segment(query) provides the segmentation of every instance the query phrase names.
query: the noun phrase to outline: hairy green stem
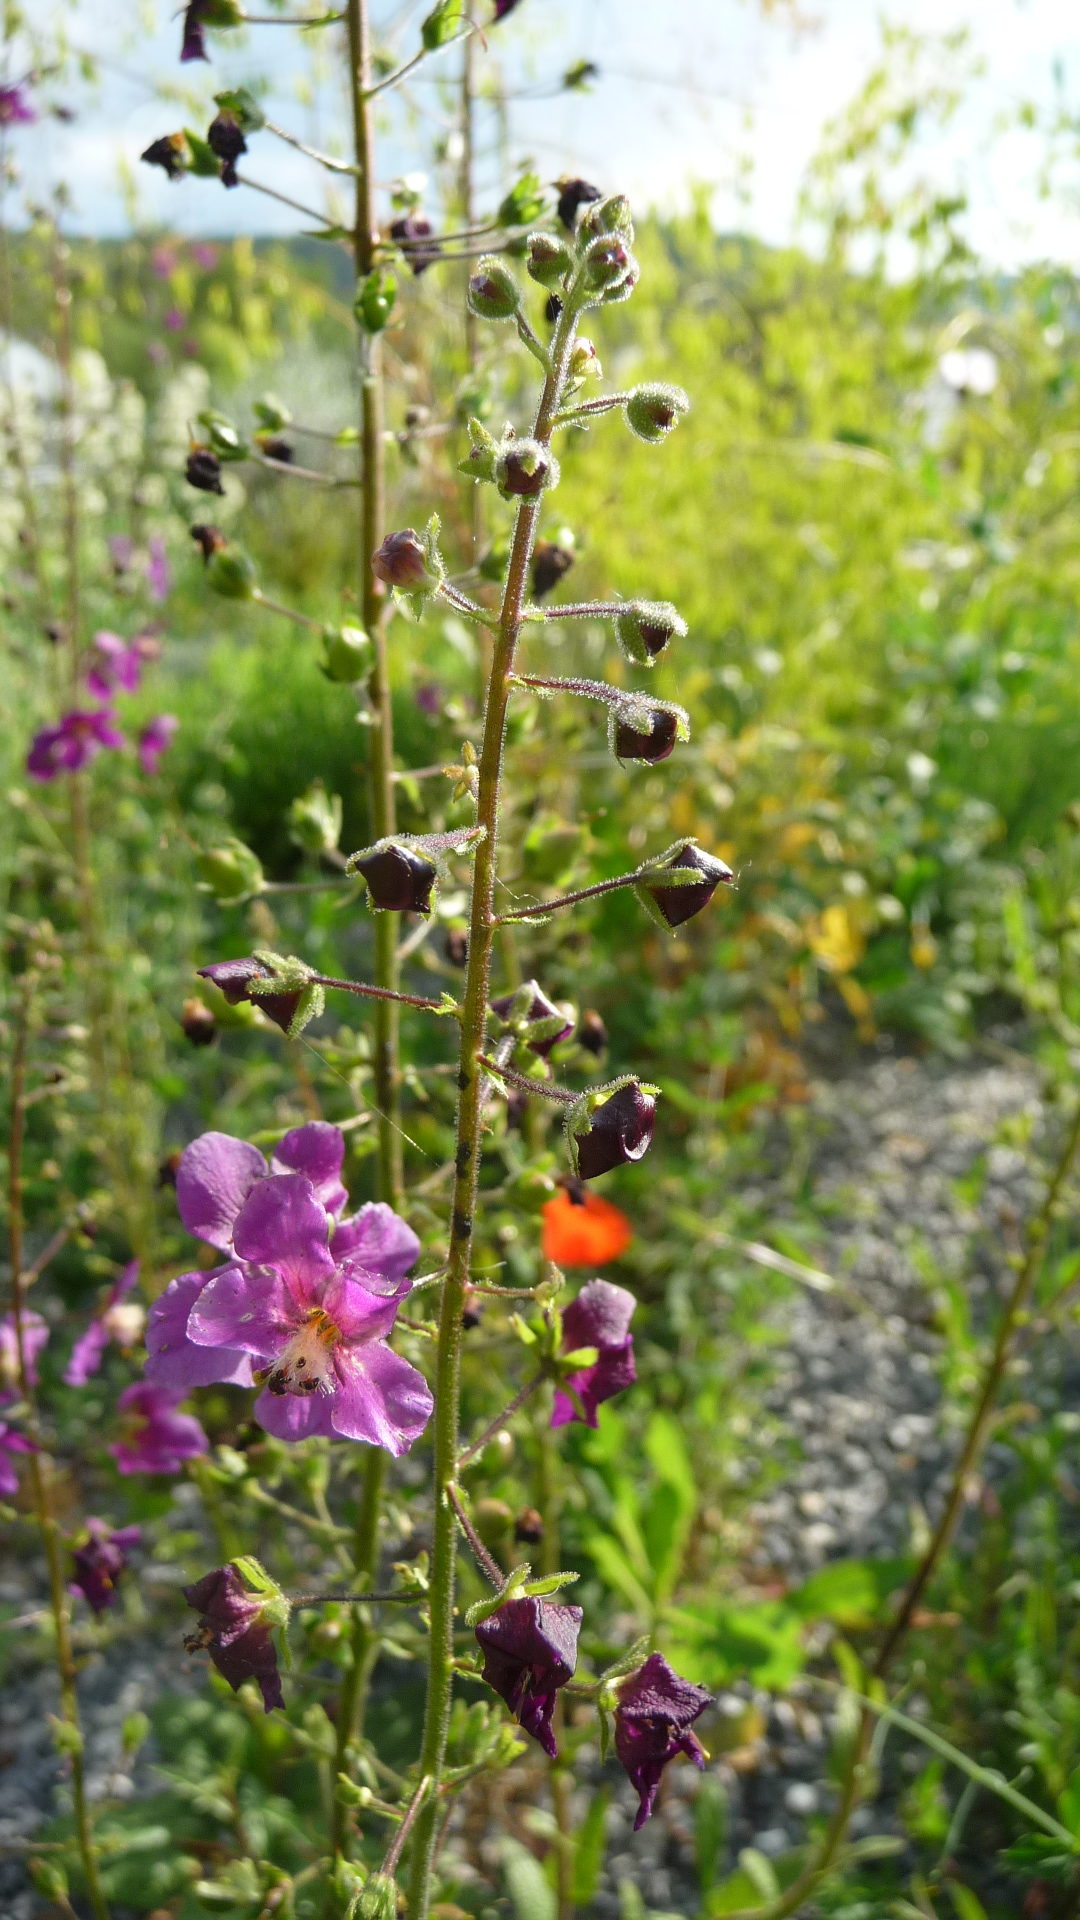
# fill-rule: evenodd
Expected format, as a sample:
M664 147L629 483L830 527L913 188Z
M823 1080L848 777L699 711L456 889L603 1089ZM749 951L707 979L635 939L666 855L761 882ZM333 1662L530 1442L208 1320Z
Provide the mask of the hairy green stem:
M455 1515L448 1499L459 1449L459 1398L463 1306L471 1271L473 1216L477 1199L484 1073L479 1057L485 1049L492 950L496 924L494 910L505 735L513 671L541 505L540 499L525 499L518 506L488 687L479 767L477 823L486 830L476 852L459 1061L459 1097L448 1272L443 1291L435 1382L432 1595L427 1704L420 1771L432 1778L435 1790L417 1818L407 1909L408 1920L426 1920L429 1911L438 1803L451 1705L456 1541ZM554 416L566 381L579 308L569 295L553 336L550 371L544 383L532 434L543 445L549 445Z
M26 1074L34 980L29 974L23 980L16 1016L10 1090L8 1168L8 1236L14 1325L20 1393L27 1405L27 1433L35 1449L28 1457L28 1474L35 1516L45 1553L61 1702L61 1721L69 1736L62 1746L70 1760L75 1835L93 1920L110 1920L101 1883L86 1790L84 1759L61 1532L51 1503L51 1461L42 1446L26 1343L26 1297L28 1278L24 1265L23 1147L25 1134Z
M981 1387L943 1509L927 1547L897 1609L871 1669L875 1680L884 1678L908 1637L923 1597L951 1541L973 1477L992 1432L998 1397L1037 1285L1052 1224L1080 1150L1080 1107L1078 1103L1039 1209L1026 1234L1026 1250L1002 1314ZM840 1797L817 1852L779 1900L733 1913L729 1920L789 1920L808 1901L834 1867L865 1784L875 1716L887 1710L864 1705L841 1784Z

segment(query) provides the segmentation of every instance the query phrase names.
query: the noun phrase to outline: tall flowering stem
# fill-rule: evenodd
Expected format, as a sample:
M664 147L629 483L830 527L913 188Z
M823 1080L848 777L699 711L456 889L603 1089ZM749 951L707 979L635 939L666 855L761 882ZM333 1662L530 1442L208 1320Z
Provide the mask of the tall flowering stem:
M443 1291L436 1365L434 1431L434 1513L428 1689L421 1770L436 1786L417 1819L407 1911L410 1920L425 1920L430 1904L432 1866L438 1819L438 1788L444 1766L452 1688L456 1537L455 1516L447 1491L453 1483L459 1447L459 1411L462 1320L471 1267L473 1218L477 1194L484 1072L479 1057L485 1052L492 950L496 928L495 895L505 733L516 651L521 630L541 504L539 497L525 498L518 505L488 687L478 774L477 824L485 830L476 850L459 1063L459 1099L448 1271ZM571 291L559 317L550 349L550 362L531 435L542 448L549 448L559 401L568 380L579 309Z
M27 1409L28 1473L32 1502L45 1553L61 1705L57 1744L70 1760L75 1833L92 1920L109 1920L109 1912L101 1883L88 1802L62 1537L52 1503L51 1462L42 1447L34 1396L35 1372L30 1359L27 1293L31 1275L24 1264L23 1153L25 1132L27 1066L36 977L28 972L23 981L16 1011L10 1088L8 1166L8 1241L19 1390Z

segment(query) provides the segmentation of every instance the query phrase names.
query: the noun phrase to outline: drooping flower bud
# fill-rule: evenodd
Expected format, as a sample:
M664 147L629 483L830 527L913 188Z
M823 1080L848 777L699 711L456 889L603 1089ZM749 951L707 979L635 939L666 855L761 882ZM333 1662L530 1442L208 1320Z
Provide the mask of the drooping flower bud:
M547 1058L554 1046L571 1035L574 1025L573 1018L551 1000L535 980L530 980L514 992L491 1002L492 1010L520 1039L528 1049L542 1058Z
M733 883L733 871L725 862L701 849L691 838L675 846L657 867L650 869L639 885L639 891L648 896L665 923L672 928L683 924L707 907L719 885ZM675 870L700 874L700 881L680 882L664 884L664 875Z
M240 184L236 171L236 161L248 150L245 135L239 119L234 113L228 110L221 110L211 124L206 135L209 148L221 162L221 181L226 188L234 188Z
M672 639L686 637L687 624L669 602L628 602L620 608L615 620L616 635L625 654L635 665L651 665L665 650Z
M537 498L546 488L557 486L559 479L559 464L552 454L540 442L524 436L506 443L499 452L494 465L494 479L503 497Z
M171 181L184 176L191 168L192 155L188 140L182 131L155 139L141 155L141 160L148 165L161 167Z
M279 992L256 992L255 983L272 981L273 975L253 957L210 964L195 971L216 986L230 1005L250 1004L258 1008L288 1035L300 1011L305 993L311 990L300 987Z
M558 190L557 214L562 225L569 232L573 233L579 209L602 198L601 190L580 178L563 177L556 183Z
M192 448L186 461L185 474L186 481L196 489L221 495L225 492L221 480L221 463L219 457L209 447L198 445Z
M573 257L568 247L554 235L542 231L529 234L525 262L527 271L532 279L541 285L550 288L562 283L573 265Z
M431 912L433 891L437 877L436 863L401 842L386 840L364 853L353 856L349 863L350 870L361 874L367 885L372 906L379 910L427 914Z
M376 577L391 587L407 592L424 594L433 592L439 584L439 576L431 570L425 541L413 528L407 528L388 535L374 554L372 564Z
M396 219L390 226L390 235L398 244L406 261L414 275L418 277L441 258L442 248L431 222L422 214L412 211Z
M495 0L495 8L493 18L493 24L497 24L509 16L515 9L521 0Z
M217 1022L213 1013L199 997L193 996L184 1000L180 1024L186 1038L192 1045L201 1047L211 1045L217 1037L218 1031Z
M322 780L315 780L305 792L294 799L289 808L288 821L290 836L296 843L314 856L330 854L337 850L343 822L343 804L339 795L328 793Z
M660 1653L652 1652L643 1665L620 1684L614 1716L616 1753L639 1796L639 1807L634 1824L636 1832L652 1814L663 1768L681 1752L703 1771L707 1757L691 1726L712 1702L712 1694L678 1676Z
M204 1649L235 1692L248 1679L254 1679L260 1688L266 1713L284 1704L271 1628L283 1623L286 1604L282 1598L275 1603L266 1592L252 1591L246 1586L235 1562L206 1574L200 1581L182 1589L185 1599L200 1615L197 1631L185 1638L184 1646L189 1653Z
M672 703L647 701L635 695L612 707L610 717L610 743L617 758L657 764L669 758L676 744L689 738L689 722L685 710Z
M197 59L208 60L203 32L205 28L228 28L242 25L243 16L237 0L190 0L184 13L182 46L180 56L181 63Z
M532 574L532 592L534 599L540 600L552 591L575 563L575 554L572 548L552 541L540 541L534 551Z
M127 1551L139 1542L142 1532L137 1525L113 1531L100 1519L90 1518L86 1524L87 1539L73 1551L74 1575L71 1584L72 1590L80 1594L98 1615L114 1605L117 1584L127 1566Z
M295 451L291 444L282 438L267 434L257 434L256 443L264 458L282 464L293 464L295 457Z
M496 256L485 256L478 262L477 269L468 282L467 301L470 311L481 318L493 321L508 321L514 318L521 306L521 290L514 276Z
M189 530L191 538L196 542L202 554L204 565L209 563L213 555L226 549L228 542L223 532L213 524L200 523L191 526Z
M604 1089L582 1097L570 1111L567 1132L576 1173L584 1180L595 1178L622 1165L635 1162L644 1156L652 1142L655 1126L656 1090L630 1076L614 1085L606 1099L594 1104Z
M682 389L662 383L648 383L634 389L626 396L625 413L628 425L638 438L655 445L666 438L689 408L689 398Z
M219 843L199 853L196 862L200 885L225 904L244 899L262 890L264 882L262 865L255 853L235 836L228 836Z
M475 1627L476 1638L484 1655L483 1679L501 1696L524 1729L534 1737L550 1757L556 1757L557 1747L551 1724L557 1690L572 1678L576 1668L578 1636L583 1615L581 1607L553 1603L532 1595L509 1600Z

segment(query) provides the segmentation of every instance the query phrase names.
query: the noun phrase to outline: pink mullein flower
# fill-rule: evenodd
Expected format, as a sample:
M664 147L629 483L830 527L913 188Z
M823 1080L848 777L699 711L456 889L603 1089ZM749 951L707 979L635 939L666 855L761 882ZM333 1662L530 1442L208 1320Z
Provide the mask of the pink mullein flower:
M27 95L25 82L14 84L0 85L0 128L18 124L33 124L38 118L38 114Z
M43 729L35 737L26 760L26 770L30 777L42 783L49 782L65 773L78 771L94 759L101 750L122 748L126 741L107 710L74 710L64 715L56 726Z
M0 1405L9 1404L20 1397L21 1387L15 1317L10 1312L0 1323ZM32 1388L38 1383L36 1360L49 1338L49 1326L39 1314L32 1310L26 1310L23 1315L23 1332L28 1384Z
M198 1419L176 1411L187 1389L172 1391L143 1381L130 1386L120 1397L118 1404L121 1414L121 1438L108 1446L121 1473L127 1475L138 1473L167 1474L177 1472L187 1460L205 1454L209 1449L208 1439Z
M152 776L157 772L159 763L180 723L177 717L169 714L155 716L140 732L136 749L140 767L145 774Z
M628 1290L598 1278L588 1283L562 1313L562 1347L568 1354L584 1348L594 1348L598 1354L594 1363L570 1376L565 1383L577 1400L561 1388L556 1390L551 1418L552 1428L580 1419L594 1429L598 1424L598 1405L636 1382L636 1372L630 1324L637 1302Z
M97 1615L114 1605L118 1581L127 1567L127 1551L139 1542L142 1532L137 1525L113 1531L100 1519L88 1518L86 1525L87 1539L73 1551L74 1573L69 1589L84 1598Z
M109 703L119 692L135 692L139 685L146 652L138 638L128 643L120 636L105 629L94 634L92 661L86 675L86 687L97 698Z
M135 1259L124 1268L110 1289L100 1313L93 1318L85 1331L77 1340L63 1377L65 1385L82 1386L99 1370L107 1345L114 1340L124 1349L134 1346L141 1337L145 1320L144 1309L137 1303L126 1300L138 1278L139 1262Z
M34 1442L7 1423L0 1420L0 1496L11 1496L17 1492L18 1480L11 1455L28 1454L36 1451Z

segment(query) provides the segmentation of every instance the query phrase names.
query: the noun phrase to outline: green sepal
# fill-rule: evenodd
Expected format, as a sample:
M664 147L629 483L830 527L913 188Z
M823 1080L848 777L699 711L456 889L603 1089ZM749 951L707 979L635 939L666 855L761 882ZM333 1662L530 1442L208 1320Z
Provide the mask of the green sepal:
M502 200L496 212L496 222L499 227L509 228L530 226L543 216L547 204L546 197L538 174L532 170L522 175Z
M563 1587L576 1583L580 1576L576 1571L563 1570L537 1580L524 1583L520 1590L525 1597L545 1597Z
M190 159L186 170L196 177L202 177L220 179L221 163L206 140L186 127L183 131L190 153Z
M437 4L421 23L421 39L424 50L430 52L439 50L460 33L463 25L464 5L462 0L438 0Z
M251 92L245 87L219 92L213 96L216 106L233 117L244 133L256 132L266 125L266 118Z
M503 1585L496 1594L485 1597L471 1606L465 1614L465 1625L471 1628L489 1618L510 1600L520 1597L531 1574L531 1563L523 1563L509 1573Z

